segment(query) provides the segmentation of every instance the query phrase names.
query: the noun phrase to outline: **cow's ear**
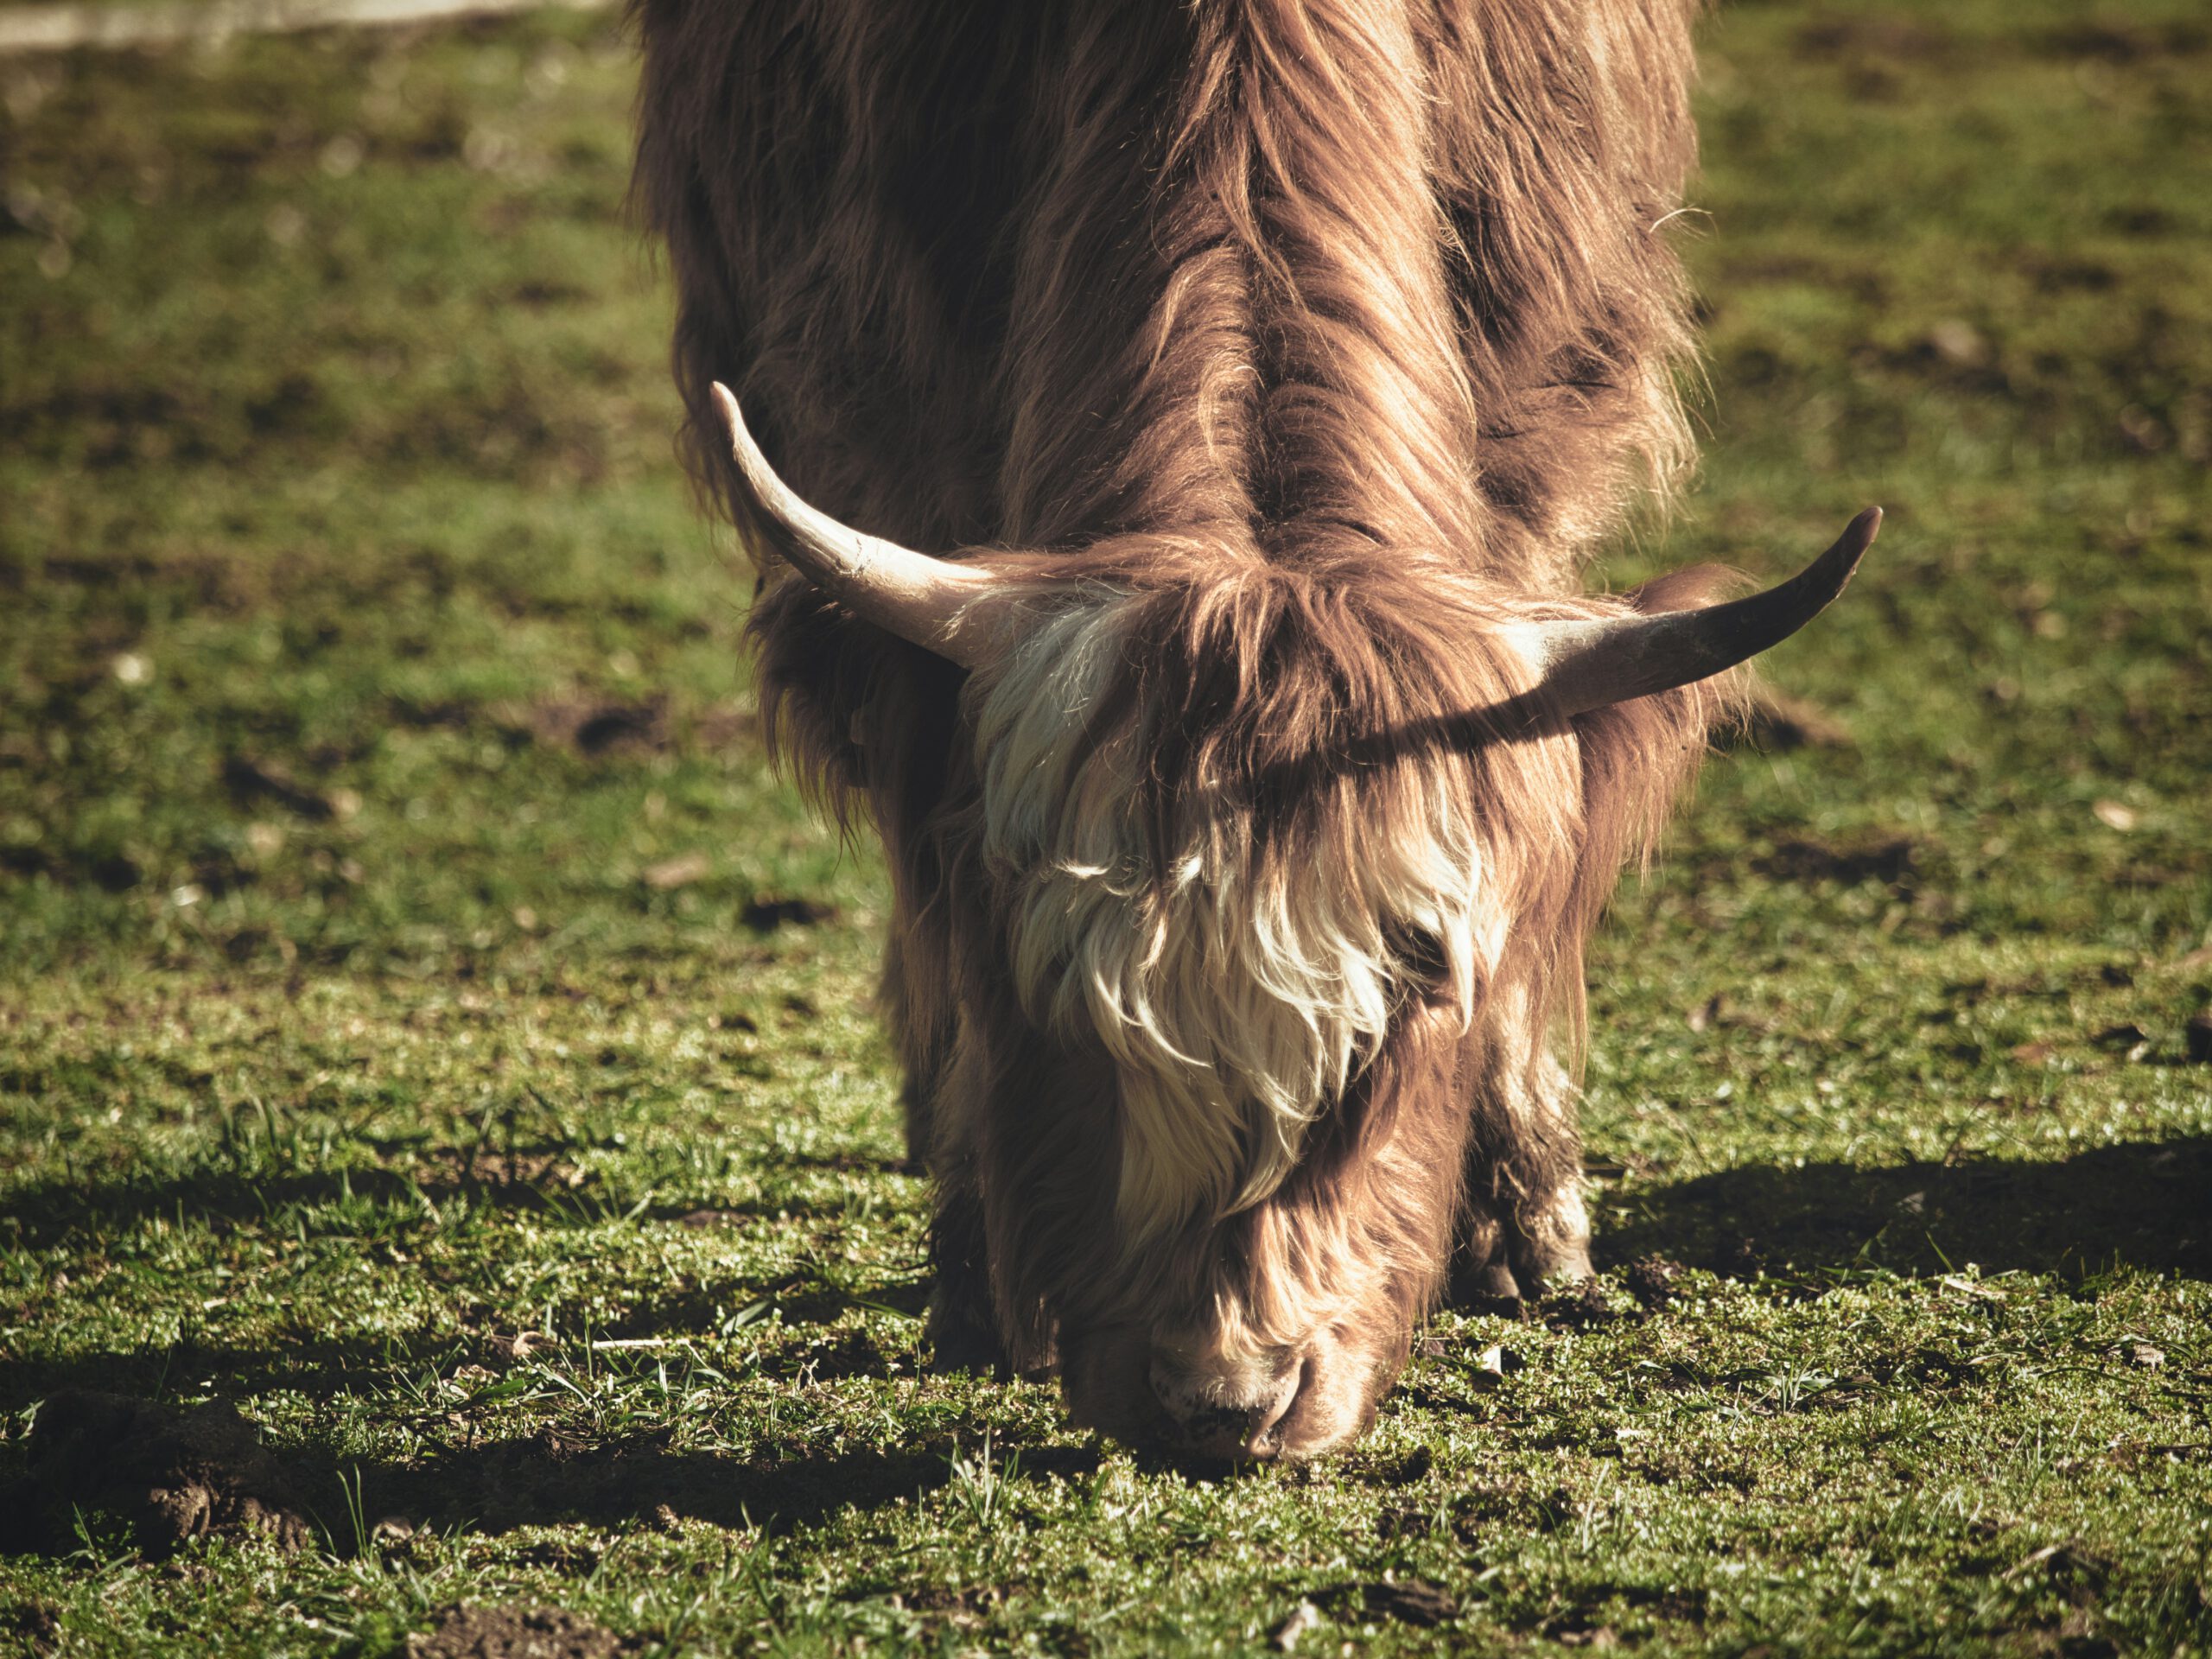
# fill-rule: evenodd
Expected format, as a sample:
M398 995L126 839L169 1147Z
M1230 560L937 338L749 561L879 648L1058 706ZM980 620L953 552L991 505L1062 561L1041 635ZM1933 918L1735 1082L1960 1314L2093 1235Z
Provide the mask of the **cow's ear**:
M1666 572L1626 591L1622 596L1643 614L1656 614L1704 609L1739 595L1749 585L1749 579L1742 573L1719 564L1700 564Z

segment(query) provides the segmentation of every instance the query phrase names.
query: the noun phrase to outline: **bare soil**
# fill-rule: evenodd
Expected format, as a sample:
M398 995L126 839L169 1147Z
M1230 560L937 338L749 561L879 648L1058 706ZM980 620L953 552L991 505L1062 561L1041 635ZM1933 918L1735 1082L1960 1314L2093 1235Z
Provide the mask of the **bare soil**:
M432 1630L410 1637L403 1649L408 1659L611 1659L639 1650L637 1639L621 1637L576 1614L562 1610L532 1606L467 1606L456 1605L441 1611Z
M41 1406L29 1448L26 1502L10 1505L13 1526L35 1532L64 1528L71 1511L111 1514L129 1521L142 1552L156 1559L168 1555L193 1538L260 1534L293 1548L308 1542L315 1533L291 1469L261 1445L256 1427L226 1402L213 1402L182 1412L155 1402L96 1392L71 1390L56 1394Z

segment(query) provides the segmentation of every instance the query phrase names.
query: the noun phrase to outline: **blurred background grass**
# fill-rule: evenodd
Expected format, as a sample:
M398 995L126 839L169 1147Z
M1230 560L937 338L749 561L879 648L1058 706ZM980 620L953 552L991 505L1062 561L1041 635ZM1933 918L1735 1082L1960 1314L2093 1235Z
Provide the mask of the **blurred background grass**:
M0 65L7 217L0 245L0 573L9 611L0 649L0 857L7 976L186 970L519 975L625 950L721 962L750 906L807 895L849 918L880 908L873 852L846 857L762 772L737 642L745 586L723 542L695 515L671 460L665 295L622 218L632 65L612 17L553 12L516 23L255 40L144 55L20 58ZM1828 711L1814 745L1718 766L1653 885L1631 893L1599 957L1600 1067L1664 1065L1649 1033L1713 994L1827 1003L1868 1043L1896 1043L1901 988L1959 981L1985 956L2119 967L2144 981L2131 1014L2163 1053L2210 981L2192 954L2212 942L2212 835L2207 834L2207 461L2212 461L2212 108L2200 87L2212 55L2197 6L1957 5L1936 12L1739 4L1708 32L1701 111L1709 163L1686 219L1709 334L1711 445L1704 484L1669 537L1622 554L1604 580L1704 556L1776 572L1870 499L1891 510L1884 543L1850 602L1772 658L1774 683ZM2005 1016L1965 1070L1986 1071L2041 1029L2032 1002Z

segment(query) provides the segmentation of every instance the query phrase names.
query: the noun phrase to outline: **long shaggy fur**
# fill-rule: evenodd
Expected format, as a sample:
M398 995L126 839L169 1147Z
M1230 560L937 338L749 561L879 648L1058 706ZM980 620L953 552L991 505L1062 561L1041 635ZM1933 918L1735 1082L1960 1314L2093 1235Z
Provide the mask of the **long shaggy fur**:
M708 384L732 381L778 469L817 505L875 533L1042 575L1048 613L1007 660L970 681L772 570L753 622L772 742L842 812L863 806L884 835L898 895L884 1001L909 1071L911 1122L939 1181L940 1340L960 1321L989 1328L1020 1364L1058 1359L1072 1396L1131 1387L1123 1332L1179 1328L1254 1357L1339 1329L1371 1395L1438 1284L1455 1222L1525 1243L1575 1207L1571 1103L1545 1033L1581 1021L1581 944L1622 864L1646 844L1733 691L1713 682L1565 721L1532 701L1510 625L1620 607L1577 593L1573 572L1635 495L1663 495L1688 455L1673 381L1688 346L1681 275L1663 231L1689 163L1688 0L637 0L645 52L636 194L670 250L679 300L675 357L694 474L744 530L753 506L712 434Z

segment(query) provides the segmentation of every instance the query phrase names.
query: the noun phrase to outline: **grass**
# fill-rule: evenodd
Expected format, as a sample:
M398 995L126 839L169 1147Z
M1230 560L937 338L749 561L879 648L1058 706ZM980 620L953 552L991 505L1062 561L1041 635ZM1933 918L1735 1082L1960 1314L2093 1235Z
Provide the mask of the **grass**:
M648 1651L1257 1651L1308 1601L1301 1650L1631 1645L1656 1653L2202 1653L2212 1648L2212 1067L2191 1060L2183 1027L2211 1001L2212 40L2193 1L1962 0L1944 9L1738 4L1708 25L1694 260L1711 346L1707 476L1668 538L1621 550L1606 580L1707 556L1778 572L1873 499L1890 526L1848 601L1773 658L1772 682L1840 719L1848 739L1721 760L1649 881L1627 889L1594 955L1588 1128L1604 1281L1529 1323L1444 1314L1369 1440L1336 1464L1206 1481L1071 1433L1046 1389L922 1375L923 1187L901 1170L893 1077L867 1007L886 889L872 849L841 848L763 768L738 644L746 585L672 468L665 293L620 219L632 69L608 19L559 13L491 27L237 41L219 50L0 62L0 1471L19 1548L0 1557L0 1650L384 1655L452 1602L556 1605ZM306 1549L219 1537L154 1560L113 1510L26 1462L41 1403L86 1387L183 1406L226 1399L257 1425L319 1529Z

